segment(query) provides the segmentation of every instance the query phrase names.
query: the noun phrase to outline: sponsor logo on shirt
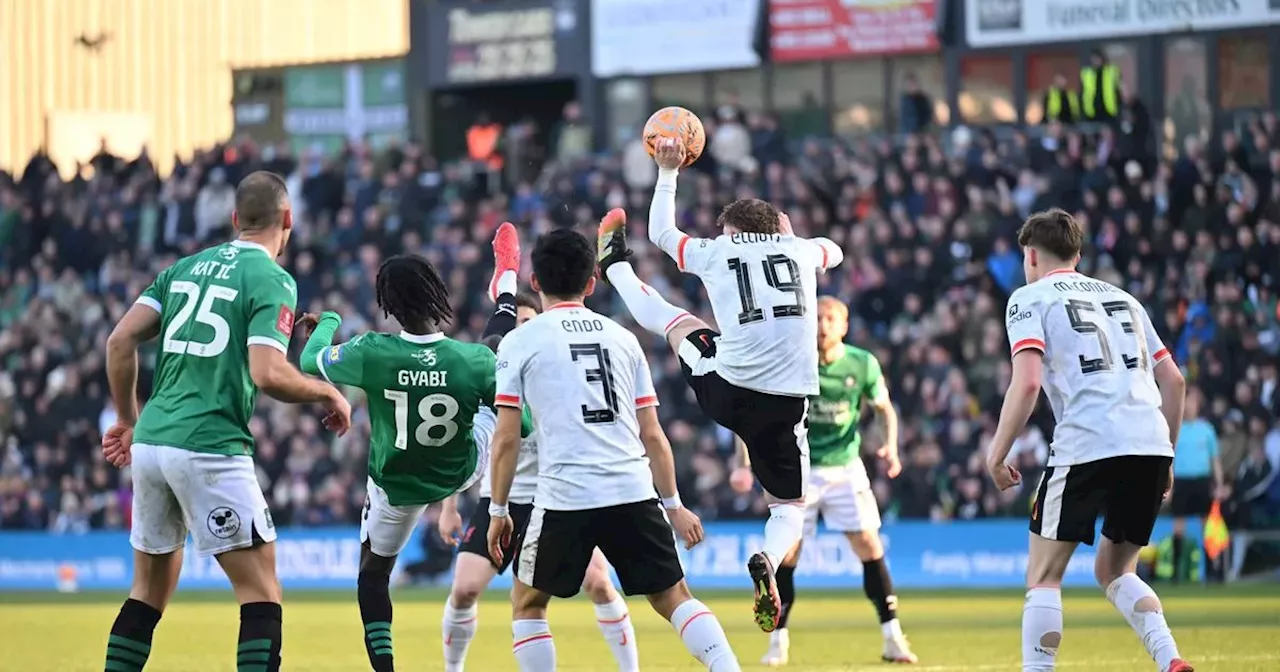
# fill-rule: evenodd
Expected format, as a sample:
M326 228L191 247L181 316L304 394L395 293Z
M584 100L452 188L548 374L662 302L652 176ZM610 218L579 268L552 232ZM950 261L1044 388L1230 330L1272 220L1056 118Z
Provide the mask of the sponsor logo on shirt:
M295 320L293 311L289 306L281 305L277 320L276 330L286 337L291 337Z
M1010 305L1007 316L1007 323L1011 325L1021 321L1032 316L1030 311L1019 311L1019 307L1017 303Z
M435 366L437 362L437 356L435 351L430 349L426 349L413 353L411 356L423 366Z
M325 360L326 365L332 365L341 361L344 356L344 346L332 346L326 351Z
M229 260L233 260L238 256L239 250L237 247L230 245L225 245L219 250L218 254L223 258Z

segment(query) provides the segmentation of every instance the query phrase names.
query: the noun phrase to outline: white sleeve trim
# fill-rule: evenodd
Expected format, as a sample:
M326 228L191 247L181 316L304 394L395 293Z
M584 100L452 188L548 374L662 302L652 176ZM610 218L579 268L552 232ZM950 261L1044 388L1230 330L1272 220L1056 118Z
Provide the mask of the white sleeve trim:
M283 353L287 354L288 348L284 345L275 340L268 337L256 336L252 336L247 339L247 345L252 346L256 345L273 347Z
M332 384L332 381L328 375L324 362L324 354L330 348L321 348L317 354L316 361L317 367L322 377L328 382Z
M139 296L135 303L141 305L145 306L154 310L157 312L162 312L162 306L160 302L149 296Z

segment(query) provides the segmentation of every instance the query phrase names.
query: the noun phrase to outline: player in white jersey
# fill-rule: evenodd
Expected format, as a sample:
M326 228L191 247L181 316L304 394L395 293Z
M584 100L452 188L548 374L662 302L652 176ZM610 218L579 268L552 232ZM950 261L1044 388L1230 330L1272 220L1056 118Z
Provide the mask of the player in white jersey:
M626 595L646 595L657 612L670 621L691 653L712 672L736 672L741 669L716 617L687 590L672 528L692 547L703 539L699 518L683 506L677 494L673 457L656 412L657 400L648 364L636 337L621 326L583 306L582 299L593 291L595 266L590 242L573 230L559 229L540 237L533 253L533 288L539 292L546 311L507 336L498 348L497 381L498 424L494 439L488 548L493 561L501 563L515 528L510 512L510 495L518 462L522 404L532 410L539 465L533 511L516 561L516 582L512 593L514 654L523 672L552 672L556 666L556 651L545 616L550 597L570 597L578 592L597 546L613 565Z
M817 340L816 274L838 265L844 257L840 248L825 238L805 239L793 235L787 218L769 203L756 199L742 199L727 206L718 218L723 234L713 239L692 238L675 228L675 197L678 167L684 164L685 149L678 139L661 141L655 156L660 169L648 221L650 239L675 260L680 270L697 275L704 283L719 330L664 300L655 290L639 281L627 259L624 212L612 210L601 223L598 242L601 273L620 294L636 321L651 332L663 335L680 360L685 377L706 415L741 438L747 449L751 470L771 500L762 551L752 555L747 565L755 588L755 620L766 633L776 629L782 611L774 571L801 539L805 522L804 499L809 467L807 432L808 396L818 394L818 353L810 345Z
M1080 226L1067 212L1055 209L1032 215L1018 232L1027 282L1009 298L1006 323L1012 350L1012 376L988 458L988 470L1001 490L1020 483L1021 475L1006 462L1014 441L1030 417L1042 386L1057 420L1046 470L1032 505L1026 598L1022 626L1023 671L1052 671L1064 629L1060 584L1077 544L1094 545L1097 516L1105 517L1094 572L1107 597L1139 636L1161 672L1190 672L1193 668L1180 657L1155 592L1134 573L1140 549L1148 543L1159 509L1172 486L1172 449L1182 418L1186 382L1156 333L1144 308L1124 290L1076 272L1083 236Z
M491 477L487 468L481 482L480 500L459 540L454 538L463 529L455 495L444 501L438 531L446 543L460 544L451 591L442 616L442 648L446 672L462 672L468 650L478 628L477 600L495 577L505 571L517 553L533 508L538 466L535 440L531 436L521 441L514 480L508 498L510 513L516 530L511 543L505 548L503 562L495 564L489 557L487 546ZM486 330L486 339L498 340L516 327L538 315L540 307L537 297L527 294L517 294L520 257L519 241L514 228L504 223L494 240L495 272L489 291L498 307ZM619 672L639 672L639 659L634 632L626 603L613 587L604 557L597 549L594 553L582 586L594 604L598 625L618 664ZM477 435L477 444L487 456L491 435L486 435L483 447Z

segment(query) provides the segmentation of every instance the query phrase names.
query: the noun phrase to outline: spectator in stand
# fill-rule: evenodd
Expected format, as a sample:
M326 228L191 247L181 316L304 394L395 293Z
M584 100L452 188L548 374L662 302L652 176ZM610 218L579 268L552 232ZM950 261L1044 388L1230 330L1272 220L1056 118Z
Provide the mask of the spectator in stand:
M912 134L922 132L931 128L934 121L933 103L929 96L921 90L917 75L913 72L908 72L905 76L903 82L903 92L900 98L899 107L899 132L905 134Z
M1096 49L1091 52L1089 63L1082 68L1080 74L1081 96L1081 104L1084 120L1090 121L1109 122L1115 121L1119 116L1121 97L1121 75L1119 67L1109 61L1102 49Z
M1047 124L1053 122L1071 124L1081 118L1079 95L1073 90L1069 89L1066 76L1056 73L1049 88L1044 93L1042 123Z

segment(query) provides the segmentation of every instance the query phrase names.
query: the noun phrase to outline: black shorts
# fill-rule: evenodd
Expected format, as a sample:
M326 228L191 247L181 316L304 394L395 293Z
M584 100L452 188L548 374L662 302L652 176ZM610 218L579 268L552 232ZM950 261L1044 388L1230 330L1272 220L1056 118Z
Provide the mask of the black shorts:
M1212 483L1210 478L1189 478L1179 479L1175 477L1173 491L1171 496L1170 511L1175 517L1202 517L1207 516L1212 505Z
M489 559L500 575L511 565L521 546L534 504L509 504L509 513L514 525L514 530L510 542L503 550L503 559L501 564L494 563L488 552L487 541L490 518L488 510L491 498L485 497L480 499L468 522L459 547L459 553L471 553Z
M806 398L769 394L740 387L724 380L715 370L716 340L721 335L710 329L700 329L691 333L677 350L681 368L702 409L712 420L736 434L746 446L753 473L765 491L781 501L803 499L808 469L808 402Z
M658 501L650 500L595 509L553 512L536 507L530 521L517 565L517 578L523 583L555 597L568 598L579 592L594 551L597 546L615 569L625 595L650 595L660 593L677 584L684 576L677 552L674 533Z
M1146 545L1149 541L1167 487L1171 458L1154 456L1120 456L1077 465L1049 467L1042 477L1031 512L1030 531L1046 539L1094 544L1097 517L1104 515L1102 534L1114 542Z

